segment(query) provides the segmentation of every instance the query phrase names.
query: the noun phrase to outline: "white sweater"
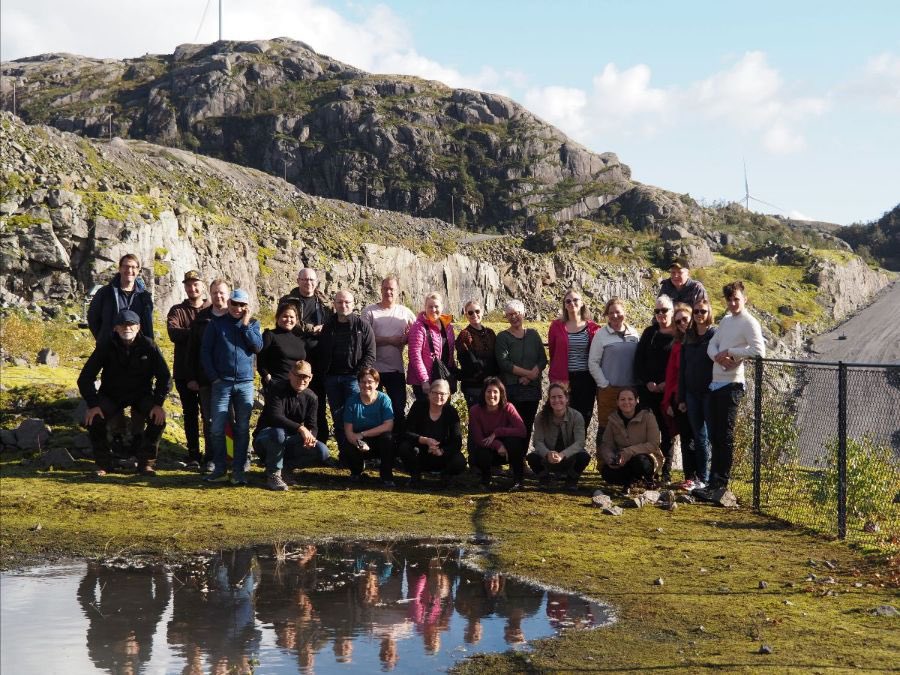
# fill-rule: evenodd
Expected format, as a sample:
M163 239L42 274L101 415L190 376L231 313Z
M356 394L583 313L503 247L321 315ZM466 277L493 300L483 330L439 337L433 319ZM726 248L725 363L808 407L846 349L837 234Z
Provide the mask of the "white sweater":
M738 367L725 370L718 364L713 365L712 383L744 383L745 379L743 359L759 356L765 356L765 345L760 325L757 319L745 309L738 315L730 314L723 318L708 346L707 354L712 360L719 352L727 350L728 354L739 361Z

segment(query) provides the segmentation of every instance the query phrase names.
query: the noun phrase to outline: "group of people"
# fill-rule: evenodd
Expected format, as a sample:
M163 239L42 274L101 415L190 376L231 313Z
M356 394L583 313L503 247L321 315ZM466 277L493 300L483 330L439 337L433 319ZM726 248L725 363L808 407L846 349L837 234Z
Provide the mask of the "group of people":
M497 333L483 323L484 306L472 299L462 307L467 325L457 333L439 292L427 294L417 315L400 303L399 279L392 274L381 280L380 300L356 312L354 294L340 289L329 303L319 290L316 271L301 268L296 287L278 301L274 327L265 330L251 317L249 293L218 278L210 283L207 299L199 273L190 270L183 279L186 299L169 310L166 327L175 348L173 375L152 339L152 298L140 282L137 256L122 257L116 277L93 298L87 318L98 344L79 377L99 476L113 469L107 422L131 407L133 448L140 473L152 475L165 419L163 404L173 378L181 400L189 467L205 471L207 482L246 485L257 371L266 401L251 440L253 448L265 464L267 488L288 491L295 468L336 464L329 454L326 406L330 409L339 461L355 483L363 479L366 465L377 466L382 485L393 488L395 465L402 466L416 487L426 474L438 474L444 483L471 467L490 488L494 466L510 465L510 491L523 489L526 463L543 486L558 476L572 492L591 459L585 434L597 410L596 463L605 481L625 486L658 478L671 482L673 439L680 434L686 491L727 488L733 456L735 419L744 388L744 360L766 352L759 323L746 309L745 286L737 280L722 289L728 312L716 328L706 288L691 277L686 259L675 258L657 296L652 323L640 333L627 321L625 303L615 296L604 304L605 325L594 322L581 294L572 288L563 296L560 316L550 324L546 345L536 330L525 327L525 304L513 299L502 308L509 327ZM468 430L464 439L459 412L449 403L458 386L468 409ZM550 385L544 396L542 382L546 369ZM201 428L206 453L200 453ZM94 380L102 372L99 391Z

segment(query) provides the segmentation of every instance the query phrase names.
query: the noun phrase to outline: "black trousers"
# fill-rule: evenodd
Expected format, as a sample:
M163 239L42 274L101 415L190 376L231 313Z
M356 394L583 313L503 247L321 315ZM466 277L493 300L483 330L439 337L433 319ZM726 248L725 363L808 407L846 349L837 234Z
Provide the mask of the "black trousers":
M410 440L405 439L398 444L397 453L406 471L413 477L419 477L423 471L440 471L443 477L459 475L465 470L466 464L465 458L461 452L450 453L446 452L440 456L435 456L428 452L427 446L417 444Z
M393 434L396 439L403 433L405 426L405 416L407 400L407 389L405 375L401 372L385 372L380 374L380 381L379 390L385 392L391 401L394 415L394 423Z
M528 449L530 445L534 422L540 402L538 401L518 401L511 399L508 401L513 404L522 419L525 426L526 436L523 451Z
M662 474L667 475L671 473L673 449L673 439L666 419L661 408L663 393L649 392L645 387L641 387L639 394L641 401L640 407L648 409L652 411L659 427L661 438L661 443L660 448L664 458L664 463L662 469Z
M339 452L340 459L350 468L351 475L361 475L364 469L364 460L369 459L380 458L380 476L382 480L393 480L394 449L393 438L389 431L378 436L369 437L364 440L370 447L368 452L361 451L357 446L345 441Z
M175 386L181 402L183 417L183 425L185 433L188 453L188 460L200 462L202 458L200 450L200 429L202 420L204 439L208 438L208 418L201 413L200 392L190 390L187 386L187 380L175 380Z
M621 467L615 468L605 465L601 467L601 475L604 481L611 484L628 486L640 480L652 479L654 472L654 464L652 459L649 455L643 454L634 456Z
M150 421L149 413L155 404L152 398L148 396L137 401L114 401L104 396L99 396L99 405L104 417L96 417L88 427L88 431L92 446L96 465L101 469L108 471L113 468L113 453L108 440L107 422L123 412L125 408L131 408L133 438L132 445L140 468L154 466L157 456L159 442L166 424L157 425Z
M507 450L507 457L501 456L494 448L474 445L469 447L469 462L472 467L480 471L482 482L489 482L491 475L491 468L509 463L515 482L522 482L524 475L525 439L516 437L497 438Z
M734 432L739 405L744 395L744 385L740 383L734 383L710 392L711 416L710 441L712 454L711 461L710 482L728 483L733 462L734 450Z
M590 462L590 455L585 451L581 451L555 464L550 464L545 457L541 457L537 452L532 452L527 455L526 459L531 469L537 476L548 472L564 474L567 480L577 480Z
M309 386L309 387L316 395L318 399L317 418L317 440L326 443L329 437L329 433L326 414L327 406L327 400L325 386L325 374L315 374Z
M597 388L596 383L589 371L579 371L575 372L569 371L569 380L570 407L578 411L583 416L586 432L593 417Z

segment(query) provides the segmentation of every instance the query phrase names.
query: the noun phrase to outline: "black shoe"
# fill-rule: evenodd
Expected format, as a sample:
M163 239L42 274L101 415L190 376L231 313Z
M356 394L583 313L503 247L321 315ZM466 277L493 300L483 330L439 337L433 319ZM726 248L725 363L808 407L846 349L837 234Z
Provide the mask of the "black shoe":
M564 490L571 493L577 493L579 488L578 489L578 484L576 480L567 479L564 485Z
M362 481L363 474L351 474L349 478L350 482L356 484L360 484Z
M523 490L524 486L521 480L517 480L512 483L509 487L507 491L510 492L518 492Z
M420 475L416 474L417 475L411 475L409 480L406 487L413 489L419 489L422 485L422 480Z
M551 483L551 477L549 472L545 472L545 473L538 475L538 483L540 487L545 489L549 487Z

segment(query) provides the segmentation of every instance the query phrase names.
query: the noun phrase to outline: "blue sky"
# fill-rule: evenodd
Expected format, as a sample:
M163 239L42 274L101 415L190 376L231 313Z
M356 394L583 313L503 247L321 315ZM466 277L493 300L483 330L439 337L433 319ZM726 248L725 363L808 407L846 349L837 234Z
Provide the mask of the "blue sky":
M743 196L743 160L747 163L752 195L782 210L756 205L761 210L841 223L873 220L900 201L900 3L885 1L859 2L727 2L472 0L451 2L346 0L225 0L224 38L247 39L286 36L306 41L319 51L373 72L415 74L449 84L507 94L594 151L615 151L638 180L709 201L738 199ZM61 3L50 0L2 0L2 59L64 50L103 58L171 52L178 43L215 40L217 0L85 0Z

